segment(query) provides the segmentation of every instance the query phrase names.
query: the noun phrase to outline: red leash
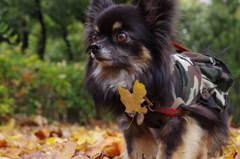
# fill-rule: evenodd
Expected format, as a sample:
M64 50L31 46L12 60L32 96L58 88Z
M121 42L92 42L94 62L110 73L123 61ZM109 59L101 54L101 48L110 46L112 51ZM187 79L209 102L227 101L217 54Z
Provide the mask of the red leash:
M191 51L176 43L171 41L171 42L175 48L176 48L182 51L191 52Z
M174 108L171 107L157 106L156 109L153 109L154 111L168 115L173 116L182 116L186 115L190 113L190 111L186 111L178 110Z

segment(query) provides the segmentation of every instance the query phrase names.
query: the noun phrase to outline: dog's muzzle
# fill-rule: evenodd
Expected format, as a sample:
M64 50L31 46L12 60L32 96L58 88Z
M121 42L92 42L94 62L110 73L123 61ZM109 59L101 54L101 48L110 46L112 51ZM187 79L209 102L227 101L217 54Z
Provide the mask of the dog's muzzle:
M91 52L94 54L100 51L102 47L101 45L96 43L92 43L90 46Z

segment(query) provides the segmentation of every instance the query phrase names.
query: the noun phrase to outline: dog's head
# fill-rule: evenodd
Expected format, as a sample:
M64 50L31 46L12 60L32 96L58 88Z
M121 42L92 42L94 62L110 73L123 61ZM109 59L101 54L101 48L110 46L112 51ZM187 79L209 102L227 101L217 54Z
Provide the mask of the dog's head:
M176 0L141 0L138 6L135 6L123 4L117 5L112 2L112 0L92 0L87 12L87 16L86 31L87 35L86 40L88 46L86 51L91 54L91 58L99 65L104 68L125 69L135 71L143 70L150 66L150 63L156 58L154 54L159 54L159 56L170 49L170 45L169 38L175 35L173 30L174 26Z
M87 51L90 55L86 73L85 83L85 87L92 96L98 108L110 109L117 114L124 112L124 107L119 100L119 96L117 90L118 86L131 89L135 80L138 80L145 85L149 96L155 99L161 100L162 102L166 99L162 95L169 91L167 86L171 78L171 58L172 46L170 42L170 38L175 36L174 25L175 27L176 9L176 0L140 0L137 6L123 4L117 5L112 2L112 0L91 0L90 4L87 11L87 21L85 26Z
M154 88L154 85L158 84L160 89L166 85L167 85L171 77L170 73L171 67L170 65L171 59L170 55L172 51L172 46L169 38L175 37L175 36L176 2L178 0L140 0L137 6L122 4L117 5L112 2L112 0L92 0L87 11L87 21L85 26L87 51L90 55L89 62L88 61L85 83L86 88L94 93L98 90L103 92L106 96L109 92L116 92L118 86L131 89L134 81L138 79L138 80L146 85L147 89ZM153 91L154 93L158 91Z

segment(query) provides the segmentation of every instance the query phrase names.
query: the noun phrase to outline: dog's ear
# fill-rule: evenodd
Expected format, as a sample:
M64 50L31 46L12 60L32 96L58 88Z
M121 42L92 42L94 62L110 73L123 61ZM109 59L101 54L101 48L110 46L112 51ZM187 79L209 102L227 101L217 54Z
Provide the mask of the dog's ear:
M175 21L177 18L177 0L140 0L138 6L139 7L140 7L143 12L147 22L149 26L157 31L162 31L160 32L165 33L166 36L171 36L175 35Z
M92 23L98 14L104 9L114 4L112 0L91 0L89 7L88 7L86 15L87 15L87 22L88 22Z

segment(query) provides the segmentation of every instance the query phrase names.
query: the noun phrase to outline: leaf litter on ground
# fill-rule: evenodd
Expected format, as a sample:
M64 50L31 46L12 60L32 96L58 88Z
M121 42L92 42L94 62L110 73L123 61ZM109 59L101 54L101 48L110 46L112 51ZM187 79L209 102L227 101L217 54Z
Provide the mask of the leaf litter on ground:
M124 141L123 136L116 123L112 123L110 124L102 121L96 125L82 126L76 124L60 123L55 121L48 125L46 119L40 116L37 116L27 120L32 120L30 125L25 122L11 118L8 123L0 127L0 159L75 159L120 159L120 155L124 150ZM220 156L211 159L240 159L240 128L234 128L230 127L230 135L229 144L224 149L224 156Z

